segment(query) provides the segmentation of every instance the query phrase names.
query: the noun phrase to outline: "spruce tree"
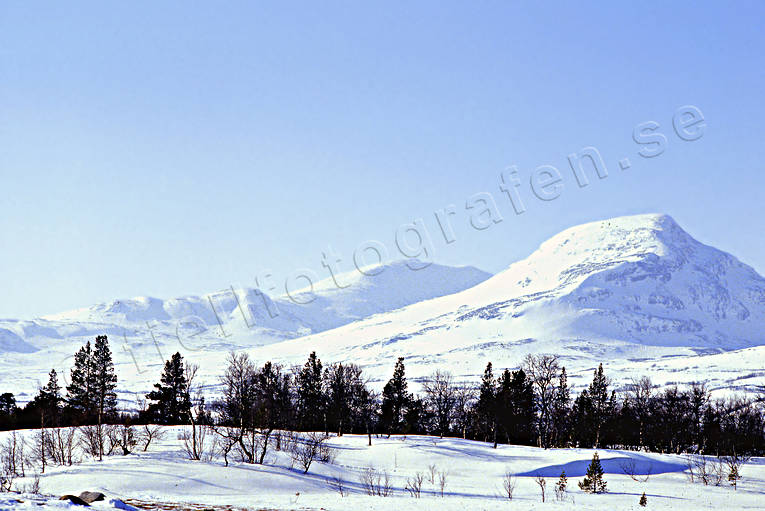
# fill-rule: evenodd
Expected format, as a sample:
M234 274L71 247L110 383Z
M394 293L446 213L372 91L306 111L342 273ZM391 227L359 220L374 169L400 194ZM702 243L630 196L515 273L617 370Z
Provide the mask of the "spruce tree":
M645 493L644 491L639 501L639 505L642 507L646 507L647 503L647 498Z
M302 430L315 431L326 428L325 395L323 387L322 368L322 361L312 352L304 366L296 375L297 413L298 425Z
M571 416L571 430L575 445L582 447L587 446L591 446L594 442L593 428L590 422L592 418L592 403L586 388L575 399L572 407Z
M533 383L522 368L512 373L511 388L511 396L513 404L513 419L516 429L516 440L520 443L526 445L531 445L535 436L535 426L536 418L533 385Z
M602 493L606 492L606 482L603 477L604 472L597 452L595 452L591 461L587 469L586 475L582 481L578 483L579 488L588 493Z
M497 381L497 385L495 405L496 423L496 429L494 443L495 449L497 444L497 435L500 430L504 433L506 442L510 443L510 435L514 432L516 425L514 420L513 399L511 387L512 383L512 372L506 368L499 377Z
M505 370L499 379L496 403L498 422L498 429L501 428L508 443L514 443L529 445L534 437L534 425L536 418L534 411L534 397L532 383L523 370L519 369L518 371Z
M396 363L393 376L386 384L383 390L382 396L381 415L381 422L386 429L388 434L402 432L404 425L404 415L410 400L410 396L407 391L408 384L405 376L404 357L399 357Z
M610 418L613 403L608 393L609 380L604 376L602 362L594 374L593 380L588 389L588 395L590 399L591 413L590 422L594 431L594 444L596 448L600 446L601 434L602 427Z
M274 430L284 428L289 422L292 409L290 396L291 380L289 376L283 373L281 366L268 361L255 375L255 425L259 431L261 452L258 460L258 464L263 464L267 450L270 436Z
M93 356L90 340L75 353L74 362L70 375L70 383L67 387L67 403L69 408L78 419L86 423L92 422L97 408L94 394L95 388L95 384L93 360Z
M354 376L352 367L337 363L326 368L325 373L325 386L327 390L327 412L328 420L339 436L342 436L345 430L346 424L352 420L353 410Z
M415 396L410 396L404 414L403 420L404 422L402 432L406 434L416 434L421 432L424 418L426 412L424 402Z
M11 415L17 412L17 406L15 397L13 393L6 392L0 395L0 415Z
M159 382L154 385L155 389L146 395L147 399L154 402L149 404L146 413L146 418L150 421L160 424L169 424L173 425L188 424L190 420L191 400L182 356L177 352L166 362Z
M565 367L562 367L552 406L553 432L554 437L553 442L557 447L564 447L568 445L571 436L570 427L571 401L569 388L567 382L567 376Z
M8 392L0 394L0 429L3 430L16 429L16 425L18 412L15 396L11 393Z
M479 433L483 435L483 441L488 441L491 437L496 449L496 415L497 383L494 377L492 363L488 362L481 380L478 399L475 406L477 420Z

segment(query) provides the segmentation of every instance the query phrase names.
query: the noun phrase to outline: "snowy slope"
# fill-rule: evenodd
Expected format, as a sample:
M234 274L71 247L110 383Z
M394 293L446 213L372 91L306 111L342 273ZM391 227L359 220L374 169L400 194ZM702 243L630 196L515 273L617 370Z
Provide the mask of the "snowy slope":
M695 240L666 215L639 215L590 223L568 229L548 240L534 253L491 278L472 268L449 268L436 265L414 272L401 263L389 264L379 275L367 277L355 272L337 277L342 289L327 280L316 285L309 304L299 305L282 296L273 299L249 289L165 301L151 298L124 300L30 321L2 320L0 325L14 349L0 354L0 379L8 390L32 392L51 367L67 375L72 353L82 341L104 332L111 338L125 399L151 388L165 359L176 350L201 365L201 379L214 387L229 350L248 350L256 361L275 360L289 365L302 363L314 349L324 361L351 361L361 365L376 384L388 378L396 357L406 356L408 374L416 379L429 374L436 366L453 371L459 378L475 379L490 360L498 367L516 367L527 353L555 353L567 367L575 384L583 384L600 361L619 384L631 377L646 374L659 383L680 383L707 379L715 388L751 391L765 382L765 279L732 256ZM292 295L304 302L307 294Z
M150 447L148 452L139 452L126 456L112 455L99 462L86 459L80 464L69 467L48 466L40 481L40 491L54 495L77 494L86 490L103 492L108 498L131 502L135 499L147 503L188 503L182 509L204 509L199 505L234 506L248 509L403 510L559 510L580 509L584 510L639 509L638 502L643 492L648 496L648 509L765 509L765 459L753 459L741 468L742 479L735 491L726 484L720 487L689 483L685 473L687 460L682 456L607 450L599 450L609 493L597 495L586 494L577 487L593 454L590 449L547 449L507 445L492 449L490 444L460 439L414 436L373 439L373 446L368 448L366 436L348 435L329 441L338 451L333 464L315 462L306 474L292 463L286 451L271 451L264 465L251 465L234 462L227 468L219 457L204 461L189 461L184 457L178 435L180 428L167 428L165 439ZM368 467L389 473L392 492L387 498L365 495L359 478ZM420 499L412 498L404 489L408 480L418 472L425 475ZM562 470L568 475L568 488L563 502L556 501L552 489ZM516 484L512 501L502 497L502 479L507 472L515 476ZM34 505L14 503L0 494L0 509L40 509ZM437 477L430 481L430 465L447 474L442 498ZM539 488L534 481L536 474L547 478L547 500L542 504ZM622 466L632 460L640 480L634 480L623 473ZM332 488L340 480L345 490L343 497ZM32 481L29 477L16 482L21 487ZM51 502L53 508L62 505Z
M411 269L404 260L391 263L362 268L366 274L354 270L317 282L312 289L302 289L274 298L254 288L230 288L219 292L198 296L188 296L166 300L149 297L142 297L99 304L87 308L46 316L41 321L75 324L89 323L144 327L146 322L194 323L208 328L229 326L233 329L255 325L259 328L273 330L276 337L294 336L299 333L322 331L379 313L393 310L428 299L458 292L473 286L488 278L490 274L472 267L450 267L434 264L415 270Z

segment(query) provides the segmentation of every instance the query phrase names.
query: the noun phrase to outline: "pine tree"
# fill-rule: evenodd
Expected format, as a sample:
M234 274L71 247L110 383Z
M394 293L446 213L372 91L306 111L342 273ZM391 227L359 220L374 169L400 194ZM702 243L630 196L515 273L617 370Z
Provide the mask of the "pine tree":
M115 393L117 378L114 370L114 366L107 336L103 335L96 338L92 355L93 379L93 390L98 416L99 423L102 423L104 419L111 417L116 414L116 393Z
M642 507L646 507L647 503L647 498L645 493L644 491L639 501L639 505Z
M606 492L606 482L603 478L603 469L597 452L595 452L590 464L587 469L586 476L582 481L578 483L579 488L588 493L602 493Z
M96 423L98 427L99 447L99 459L103 458L103 435L102 426L104 421L116 415L116 395L115 391L117 379L115 373L107 336L96 336L95 342L92 348L89 341L76 353L73 367L71 371L71 382L67 389L69 407L83 422L92 424Z
M37 395L33 399L23 410L29 413L34 417L39 427L59 426L61 419L61 406L62 400L56 370L51 370L49 374L49 379L46 385L40 388Z
M563 500L567 489L567 478L564 470L563 470L558 481L555 486L554 490L556 497L559 501Z
M59 425L61 412L61 407L63 400L61 396L61 388L58 382L58 377L54 368L50 370L48 383L40 390L39 397L42 405L48 418L48 423L52 425Z
M115 373L107 336L103 335L96 337L90 363L92 367L93 391L96 409L98 446L99 461L103 459L105 434L103 427L104 421L116 415L116 395L115 391L117 379Z
M58 378L57 373L54 368L49 373L49 379L47 384L42 390L45 394L45 395L50 397L53 402L58 406L62 400L60 390L61 392L61 388L58 382Z
M325 395L323 387L322 370L322 362L313 351L304 366L296 375L297 413L298 424L301 429L309 431L316 431L326 427Z
M405 375L405 370L403 361L403 357L399 357L396 363L393 376L386 384L383 390L381 412L381 421L388 434L401 432L404 427L404 415L410 400L410 396L407 391L408 384Z
M97 408L94 395L95 383L93 360L93 354L90 341L89 341L75 353L74 362L70 375L70 383L67 387L67 401L69 409L83 422L88 423L93 421Z
M166 362L159 382L154 385L155 389L146 395L147 399L154 402L149 404L146 414L147 420L160 424L169 424L173 425L188 424L190 420L191 400L182 356L177 352Z

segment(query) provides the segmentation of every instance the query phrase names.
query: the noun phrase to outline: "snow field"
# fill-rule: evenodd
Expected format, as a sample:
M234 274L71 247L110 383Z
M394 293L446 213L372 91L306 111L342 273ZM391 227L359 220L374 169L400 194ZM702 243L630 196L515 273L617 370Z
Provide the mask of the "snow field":
M217 457L207 461L189 461L184 454L178 437L183 427L167 427L164 440L152 445L147 452L137 452L127 456L113 455L100 462L87 459L74 466L48 467L40 477L40 492L51 495L74 494L87 490L104 492L107 498L233 506L251 509L402 510L493 510L498 509L537 510L554 509L615 510L642 509L638 504L641 493L646 492L649 509L765 509L765 458L753 458L740 470L743 477L736 491L725 482L719 487L690 483L686 474L686 459L682 456L607 450L599 450L608 486L608 494L588 495L577 487L585 472L594 451L589 449L541 449L530 447L500 445L495 451L490 444L467 440L421 436L374 438L372 447L367 447L367 436L347 435L329 440L338 453L333 464L314 462L306 475L300 467L293 466L288 452L271 450L263 466L232 462L227 468ZM389 497L367 496L360 482L361 477L368 468L389 473L392 492ZM553 490L562 469L568 475L568 490L564 502L556 501ZM405 489L408 480L420 472L424 479L420 499L412 498ZM508 471L516 479L513 501L502 497L503 478ZM638 473L650 475L645 482L636 481L624 474L622 468L627 460L633 460ZM447 474L444 497L440 496L438 476L430 483L430 465ZM7 494L0 499L0 509L21 509L30 503L13 504ZM542 504L539 488L534 480L538 474L546 478L546 502ZM344 497L336 490L337 480L344 486ZM49 505L61 507L68 504L56 502Z

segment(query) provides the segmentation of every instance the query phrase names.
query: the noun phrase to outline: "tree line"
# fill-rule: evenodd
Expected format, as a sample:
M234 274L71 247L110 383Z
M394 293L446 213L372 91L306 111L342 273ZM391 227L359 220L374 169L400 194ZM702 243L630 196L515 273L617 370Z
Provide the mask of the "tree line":
M302 366L288 368L269 361L259 367L246 353L230 354L220 381L220 397L207 404L195 378L198 367L186 362L178 352L167 361L153 390L140 400L138 413L119 413L115 391L117 382L107 337L100 336L77 351L65 393L58 383L58 375L52 369L47 383L28 404L19 408L12 393L0 394L0 429L11 429L93 425L95 435L94 452L103 457L103 445L98 446L98 430L105 424L146 424L191 425L191 437L185 440L193 458L208 431L216 432L224 453L234 449L249 462L262 463L272 442L281 443L281 431L366 434L370 444L375 436L418 434L460 437L488 442L553 447L619 448L674 453L761 455L765 453L765 411L760 401L744 398L713 399L704 383L659 389L645 376L617 391L600 364L589 385L575 396L568 385L567 372L554 355L528 355L519 368L496 370L488 363L478 384L459 382L447 371L437 370L419 383L420 393L410 391L403 357L395 361L392 374L380 393L374 391L359 366L351 363L323 364L314 351Z

